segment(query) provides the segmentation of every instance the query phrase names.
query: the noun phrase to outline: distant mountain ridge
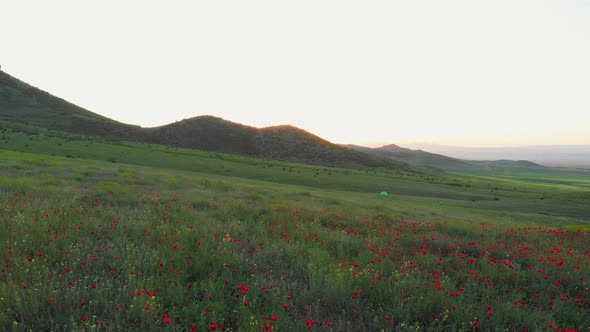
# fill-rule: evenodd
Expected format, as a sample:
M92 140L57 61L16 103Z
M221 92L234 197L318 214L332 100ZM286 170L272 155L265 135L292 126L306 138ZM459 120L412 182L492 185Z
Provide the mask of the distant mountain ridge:
M301 129L288 125L263 128L257 128L231 122L212 116L200 116L153 128L144 128L119 122L94 113L32 86L0 71L0 120L25 124L48 129L101 137L110 140L125 140L199 149L319 165L341 167L382 167L412 172L417 171L414 167L406 163L370 155L332 143Z
M542 168L543 166L539 164L526 160L496 160L474 161L470 160L467 162L471 164L492 167L508 167L529 168Z
M420 150L414 150L398 146L399 145L391 144L376 148L372 148L355 145L344 145L347 147L373 155L380 157L408 163L416 166L431 167L439 168L449 170L462 170L475 168L478 167L459 159L445 156L444 155L431 153Z
M412 143L405 146L415 149L420 149L434 153L438 153L468 161L473 160L485 161L494 160L525 160L547 166L590 168L590 144L574 145L544 145L530 146L508 147L472 147L452 146L427 143Z
M416 166L437 168L449 171L468 172L472 172L510 168L542 168L543 166L527 160L482 160L478 161L470 160L463 160L421 150L414 150L393 144L389 144L381 147L373 148L355 145L344 145L350 148L375 156L408 163Z

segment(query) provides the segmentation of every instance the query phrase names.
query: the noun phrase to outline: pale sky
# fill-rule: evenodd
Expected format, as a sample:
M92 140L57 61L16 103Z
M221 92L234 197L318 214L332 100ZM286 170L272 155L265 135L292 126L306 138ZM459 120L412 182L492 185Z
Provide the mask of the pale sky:
M121 121L146 127L157 126L195 116L210 115L257 127L284 124L295 125L336 143L352 143L372 146L389 143L400 144L417 141L470 146L501 146L539 144L590 144L590 1L559 0L551 1L536 0L328 1L317 0L277 1L160 1L0 0L0 64L5 72L96 113Z

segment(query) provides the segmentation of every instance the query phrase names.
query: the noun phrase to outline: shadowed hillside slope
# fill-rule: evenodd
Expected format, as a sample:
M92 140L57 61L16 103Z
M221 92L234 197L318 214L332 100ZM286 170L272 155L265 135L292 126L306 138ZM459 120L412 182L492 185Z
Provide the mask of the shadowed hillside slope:
M258 129L235 123L211 116L199 116L158 127L145 129L148 134L149 142L172 146L186 147L212 151L238 154L249 155L255 155L257 151L255 147L256 142L255 137Z
M23 82L0 70L0 119L27 124L53 130L57 130L75 133L100 136L108 139L125 140L136 140L144 138L140 127L121 123L89 111Z
M379 156L371 157L364 153L332 143L301 129L289 125L264 128L259 131L259 155L267 158L276 159L281 159L298 162L309 161L315 164L326 164L332 166L357 167L361 165L373 167L394 167L412 171L408 164L388 160Z
M377 156L373 156L329 142L304 130L288 125L257 128L235 123L213 116L199 116L159 127L144 129L148 132L147 141L160 144L201 149L205 150L246 155L271 159L298 162L318 165L344 167L377 167L396 168L412 172L416 170L407 164L398 162Z

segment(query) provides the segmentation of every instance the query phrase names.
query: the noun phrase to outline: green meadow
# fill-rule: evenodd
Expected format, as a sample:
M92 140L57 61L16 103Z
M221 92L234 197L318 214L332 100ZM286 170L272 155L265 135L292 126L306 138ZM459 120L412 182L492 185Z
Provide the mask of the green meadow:
M590 177L588 171L545 169L508 169L468 174L442 172L435 169L350 169L298 164L165 146L112 141L22 126L1 129L0 138L0 239L3 243L0 291L0 329L7 331L109 331L113 330L226 331L508 331L587 330L590 325ZM389 197L378 195L387 190Z

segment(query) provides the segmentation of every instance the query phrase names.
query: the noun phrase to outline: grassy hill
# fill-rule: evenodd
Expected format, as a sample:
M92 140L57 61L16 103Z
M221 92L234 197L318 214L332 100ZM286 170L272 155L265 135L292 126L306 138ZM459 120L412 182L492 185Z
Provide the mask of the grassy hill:
M279 160L294 161L318 165L362 168L369 167L381 167L416 172L417 170L409 165L369 155L333 144L303 130L290 126L279 126L260 129L235 123L211 116L201 116L154 128L144 128L118 122L91 112L25 83L5 73L0 70L0 120L25 124L42 128L80 134L98 136L109 140L122 141L132 141L157 144L260 157Z

